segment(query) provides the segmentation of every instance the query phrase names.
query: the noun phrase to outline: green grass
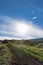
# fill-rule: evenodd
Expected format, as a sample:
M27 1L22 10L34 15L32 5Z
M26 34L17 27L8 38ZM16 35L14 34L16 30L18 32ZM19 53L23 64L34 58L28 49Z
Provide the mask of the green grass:
M9 63L6 61L8 60L12 59L11 58L11 53L6 44L0 44L0 49L2 46L2 51L0 51L0 65L6 65L6 62L7 62L7 65L9 65ZM2 53L3 53L3 54L2 55Z
M30 46L23 44L13 44L15 43L11 44L14 46L12 47L15 47L21 50L25 53L32 56L33 57L37 58L39 61L43 61L43 48L39 48L34 46Z
M2 47L3 48L3 51L0 53L0 65L6 65L6 63L7 63L7 65L9 65L9 63L7 62L7 60L11 60L13 54L17 57L19 58L19 57L22 57L23 54L31 55L32 57L37 58L38 60L43 62L43 48L39 48L34 46L25 45L25 44L19 42L19 43L18 42L17 43L15 42L15 43L11 43L10 45L12 46L9 46L9 48L8 47L7 45L9 45L9 44L0 44L0 47ZM10 48L12 47L12 52L11 52L11 50L9 49ZM4 53L3 52L4 51ZM12 53L12 52L14 52ZM4 59L6 59L4 60ZM2 54L1 53L2 53Z

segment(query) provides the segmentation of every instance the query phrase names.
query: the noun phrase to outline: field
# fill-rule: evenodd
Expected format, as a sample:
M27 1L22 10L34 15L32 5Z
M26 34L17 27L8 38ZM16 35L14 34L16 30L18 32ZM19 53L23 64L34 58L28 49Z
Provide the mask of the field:
M16 41L18 40L14 41L11 41L7 43L3 43L5 44L1 43L0 46L0 65L43 65L43 47L39 46L37 45L39 44L35 45L30 44L32 45L30 45L26 43L26 40L25 42L21 41ZM42 44L43 44L43 43L42 42Z

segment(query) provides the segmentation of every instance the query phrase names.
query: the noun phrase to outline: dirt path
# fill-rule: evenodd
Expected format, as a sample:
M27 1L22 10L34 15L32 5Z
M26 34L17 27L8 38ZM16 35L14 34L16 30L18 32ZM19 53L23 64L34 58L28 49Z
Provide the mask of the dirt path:
M11 45L7 45L7 46L11 52L12 53L12 57L11 62L10 60L11 65L43 65L43 62L40 62L36 59L28 55L27 55L23 52L16 48L15 48Z

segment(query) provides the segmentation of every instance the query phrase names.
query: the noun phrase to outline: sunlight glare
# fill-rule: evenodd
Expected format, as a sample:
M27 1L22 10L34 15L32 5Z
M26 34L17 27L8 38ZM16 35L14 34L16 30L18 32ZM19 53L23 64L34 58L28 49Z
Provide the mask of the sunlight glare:
M28 30L28 25L25 23L20 23L20 22L16 24L16 28L18 33L22 35L23 35L27 34Z

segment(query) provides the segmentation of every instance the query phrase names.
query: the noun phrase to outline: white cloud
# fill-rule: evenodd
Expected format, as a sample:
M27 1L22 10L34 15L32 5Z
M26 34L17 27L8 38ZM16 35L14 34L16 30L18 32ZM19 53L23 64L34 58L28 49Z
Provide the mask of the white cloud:
M16 39L14 40L18 39L19 41L19 38L12 37L4 36L0 36L0 40L8 39L9 40Z
M37 19L37 16L35 16L32 18L33 20Z
M0 34L8 35L9 37L4 36L0 36L0 40L1 39L5 38L4 39L6 38L11 39L15 38L16 39L32 39L30 38L34 39L32 38L38 38L43 37L43 29L42 29L38 27L32 23L30 23L31 22L33 21L28 21L29 23L25 23L28 22L25 20L18 20L5 16L0 18L7 24L0 25L1 29L0 27ZM27 30L25 29L23 29L20 33L17 31L17 24L18 24L21 23L22 25L22 22L25 27L24 23L25 24L26 24ZM23 32L24 34L23 30L25 30L26 33L24 35ZM23 26L21 29L24 28ZM22 31L23 33L21 33ZM35 18L34 17L34 19L35 19ZM11 38L11 36L12 36L12 37Z

